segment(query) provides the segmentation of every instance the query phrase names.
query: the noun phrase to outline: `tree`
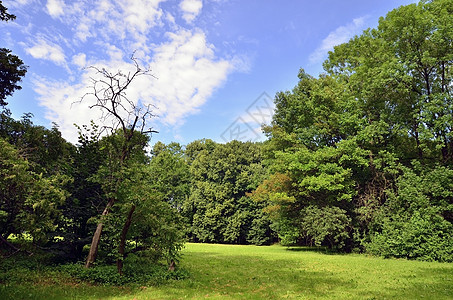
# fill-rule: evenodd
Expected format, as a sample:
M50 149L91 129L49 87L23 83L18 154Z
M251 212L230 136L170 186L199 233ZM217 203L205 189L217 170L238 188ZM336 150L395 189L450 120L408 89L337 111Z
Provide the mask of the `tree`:
M99 207L105 205L104 201L105 199L101 184L93 180L93 174L96 174L106 159L100 149L99 138L99 128L93 123L91 127L85 126L79 129L79 135L78 144L70 150L70 157L67 157L65 163L58 163L62 166L66 165L66 172L73 180L67 185L66 189L71 193L64 204L61 208L63 216L58 225L55 235L60 237L52 247L56 250L56 254L66 261L71 260L75 261L81 259L83 247L90 242L95 225L91 220L97 216Z
M24 77L27 71L27 67L20 58L15 55L11 54L11 50L4 48L0 48L0 106L6 106L7 102L5 101L7 96L11 96L15 90L19 90L22 88L17 83L21 81L22 77ZM0 20L5 21L14 20L16 16L8 13L7 9L0 0Z
M47 234L55 230L56 226L56 220L61 216L61 212L59 208L64 202L68 194L62 187L66 184L69 178L63 175L55 175L47 177L34 173L29 162L20 155L19 151L0 137L0 234L2 240L6 240L11 233L17 234L28 233L32 237L34 242L41 245L48 240Z
M13 119L9 110L5 109L0 114L0 136L20 150L29 161L34 172L38 173L42 173L46 176L68 173L68 169L70 168L71 154L75 147L63 139L57 125L54 123L52 128L48 129L42 126L34 125L32 119L33 115L29 113L24 114L20 120Z
M6 106L7 102L5 101L7 96L11 96L15 90L19 90L22 88L17 83L21 81L22 77L24 77L27 71L27 67L20 58L15 55L11 54L11 50L4 48L0 48L0 106Z
M167 145L157 141L151 152L151 159L149 166L151 172L149 180L149 184L153 186L171 206L180 211L184 202L190 193L190 179L189 166L186 160L184 151L181 145L173 142Z
M5 7L2 3L2 1L0 1L0 20L2 21L6 21L13 20L17 17L16 16L7 12L8 8Z
M433 168L423 167L415 162L412 168L402 167L402 173L396 183L396 191L390 195L389 200L383 205L370 229L370 235L365 244L366 250L371 253L387 257L399 257L420 260L453 262L453 242L451 238L453 234L453 171L451 167L437 166Z
M267 216L261 214L262 205L253 201L247 196L258 184L265 171L261 163L261 152L260 145L249 142L244 143L237 141L233 141L226 144L214 144L207 140L205 141L196 141L188 145L189 155L194 158L190 166L190 170L192 178L192 187L190 196L184 204L183 213L191 227L190 237L194 240L204 242L237 243L242 244L253 241L260 244L270 242L270 230ZM194 155L193 149L198 149L198 153Z
M378 28L366 30L346 43L335 47L324 64L326 72L317 78L311 77L301 70L298 83L292 91L278 93L275 98L276 109L271 126L264 128L270 138L265 153L271 162L270 175L251 196L256 199L267 202L267 209L283 242L320 243L332 247L343 247L344 243L352 239L351 247L376 253L381 246L383 255L428 258L431 250L437 253L435 260L445 260L451 254L451 244L441 242L437 248L428 246L442 239L451 229L451 195L439 186L449 185L446 177L453 163L452 107L453 19L452 0L435 0L399 7L380 19ZM421 178L431 177L436 179L427 185ZM435 189L429 192L422 190L431 185ZM419 203L414 207L407 207L412 202Z
M109 199L102 213L94 234L86 263L87 268L91 266L95 261L105 218L117 199L117 186L122 180L120 176L122 168L126 166L127 162L134 150L138 149L143 149L147 142L140 137L146 134L150 134L156 132L147 127L147 121L153 117L151 105L144 105L139 101L130 100L126 95L126 90L137 77L146 75L150 76L150 71L140 67L136 58L132 56L134 70L125 74L120 71L114 72L107 71L105 68L90 67L99 78L92 78L92 92L87 93L84 97L93 97L96 102L89 108L100 108L103 114L102 117L104 123L109 122L113 125L105 126L104 129L108 130L112 138L107 140L110 145L112 159L109 166L109 173L103 185L105 192ZM132 204L126 219L120 239L119 256L117 263L119 274L122 270L124 253L124 244L130 224L133 213L136 205ZM115 134L120 134L120 137L115 138Z
M359 134L369 143L369 147L383 144L396 148L397 155L406 161L413 159L437 160L439 155L444 162L451 161L452 149L451 134L452 114L452 96L451 92L453 55L452 0L438 0L436 1L426 1L401 7L388 13L386 17L380 19L378 28L366 31L349 42L336 47L325 63L326 70L333 76L343 81L348 90L356 99L362 114L361 118L366 121Z

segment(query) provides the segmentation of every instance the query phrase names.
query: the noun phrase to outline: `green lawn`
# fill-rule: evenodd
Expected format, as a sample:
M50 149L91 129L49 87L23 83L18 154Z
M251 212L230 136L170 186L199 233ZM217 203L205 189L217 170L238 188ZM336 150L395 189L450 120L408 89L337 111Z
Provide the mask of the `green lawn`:
M157 287L111 287L91 286L79 283L57 282L53 279L40 278L39 283L13 283L0 286L0 299L186 299L437 299L453 299L453 264L430 263L424 262L375 258L362 255L331 255L320 252L308 251L304 248L289 249L279 246L264 247L200 244L187 244L181 265L192 274L189 279L173 282Z

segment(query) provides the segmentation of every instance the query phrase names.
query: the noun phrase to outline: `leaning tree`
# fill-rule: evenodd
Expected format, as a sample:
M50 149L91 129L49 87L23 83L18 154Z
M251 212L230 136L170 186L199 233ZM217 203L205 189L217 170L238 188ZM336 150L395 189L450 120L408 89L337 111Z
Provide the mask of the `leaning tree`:
M97 108L102 112L101 119L107 138L113 137L110 141L115 143L114 147L116 154L112 157L115 170L111 169L109 175L105 179L108 183L106 187L107 202L102 212L94 233L85 266L89 268L95 262L103 228L107 216L118 199L118 187L123 179L117 171L126 165L138 143L144 148L143 138L140 143L136 136L146 136L156 132L149 125L149 121L155 116L152 112L154 106L150 104L145 104L137 99L130 99L125 92L139 76L152 76L150 69L143 69L136 58L131 56L133 70L126 73L121 71L112 72L95 66L88 67L94 74L91 78L90 92L86 93L80 101L94 98L94 104L90 105L90 109ZM132 202L121 232L118 250L119 255L117 260L118 272L122 273L123 262L126 238L136 206ZM120 138L115 140L115 136Z

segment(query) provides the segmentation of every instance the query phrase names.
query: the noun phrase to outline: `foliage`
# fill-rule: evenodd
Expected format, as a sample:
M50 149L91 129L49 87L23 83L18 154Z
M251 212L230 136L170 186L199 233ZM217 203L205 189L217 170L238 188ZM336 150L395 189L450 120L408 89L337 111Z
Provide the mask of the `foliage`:
M330 248L336 247L341 249L345 247L346 241L350 236L348 231L349 231L351 223L351 218L347 216L346 211L334 206L331 206L319 208L315 206L307 206L301 212L302 216L301 219L302 221L301 226L303 234L307 238L312 241L315 246L320 246L326 242Z
M6 11L9 9L5 7L2 3L2 1L0 1L0 20L2 21L6 21L13 20L17 17L14 15L10 14Z
M2 237L6 238L13 233L20 234L24 232L30 234L34 241L41 244L47 240L48 234L55 229L55 222L61 215L59 207L64 202L67 197L67 193L63 188L69 179L66 175L56 175L49 177L44 177L31 171L29 163L19 154L18 150L4 140L0 138L0 189L1 233Z
M152 157L149 165L150 171L149 184L153 186L170 205L180 211L184 202L189 195L190 191L190 179L189 166L186 161L185 153L181 145L177 143L171 143L166 145L158 141L154 146L151 153Z
M42 126L34 125L32 119L33 115L29 113L24 114L20 120L15 120L11 117L11 113L7 108L0 113L0 137L4 139L21 151L23 157L28 160L32 169L38 174L43 173L44 176L69 173L71 168L71 157L75 147L62 138L58 125L54 124L52 128L48 129Z
M27 66L25 66L22 60L18 56L11 54L11 50L4 48L0 48L0 107L8 105L5 101L6 97L12 95L15 90L19 90L22 88L17 83L21 81L22 77L24 77L27 71ZM14 20L16 16L7 12L9 10L0 2L0 21L6 21Z
M257 185L265 171L261 163L260 145L247 142L232 141L226 144L216 144L211 141L196 141L186 146L193 160L190 164L190 172L192 179L192 187L190 195L183 207L183 213L191 227L190 237L196 241L206 242L239 243L253 242L261 244L271 242L268 217L260 212L264 206L254 202L247 196ZM258 216L262 220L257 220ZM194 153L195 148L198 152Z
M90 236L94 229L94 224L88 221L98 214L98 208L104 204L105 200L101 185L93 180L93 175L97 173L104 160L103 154L100 150L99 139L99 128L93 123L91 127L85 126L79 129L79 143L71 153L70 159L71 163L68 172L73 179L71 183L67 185L67 190L71 193L64 204L61 208L63 216L58 225L54 235L60 239L52 246L54 254L61 257L62 261L76 261L81 259L85 253L83 253L83 247L90 242Z
M265 148L271 174L252 195L255 200L267 202L267 210L282 242L322 245L346 250L359 249L380 255L444 261L451 261L451 244L445 241L451 233L452 221L451 174L453 146L451 128L453 128L451 91L453 52L451 41L453 37L452 0L436 0L401 6L380 19L378 28L366 30L346 43L336 46L323 65L327 73L315 78L300 70L298 83L292 91L280 92L275 97L276 111L271 125L264 128L270 139Z
M127 256L137 251L151 253L155 263L161 259L166 259L169 264L173 261L178 261L183 239L182 221L175 206L165 198L171 185L161 186L155 180L158 173L153 163L148 163L149 159L145 155L143 148L147 142L147 137L136 132L130 141L134 145L128 155L128 159L122 163L118 160L118 156L122 155L123 136L121 133L103 138L99 142L101 156L105 159L91 179L102 187L104 203L114 196L115 204L103 220L104 233L100 247L101 261L109 263L119 259L126 261ZM123 228L126 217L131 210L133 214L130 216L131 222L126 234L127 240L124 245L123 254L119 253L118 242L124 233ZM95 218L93 214L91 222L99 222L99 218Z
M431 170L423 169L421 174L417 174L413 169L405 168L397 183L398 193L393 195L383 207L371 230L370 242L366 244L366 250L377 255L409 258L422 260L453 261L453 243L450 238L453 234L453 226L451 218L451 213L453 205L452 188L453 170L443 167L436 167Z
M117 286L136 284L151 286L155 286L164 284L171 280L183 280L188 276L187 271L178 269L173 272L169 271L167 266L162 264L156 264L155 262L144 259L131 259L129 256L126 260L123 276L119 274L115 266L110 265L96 266L92 268L85 268L79 264L75 264L61 265L58 269L76 279L85 282L98 285Z
M17 84L22 80L25 75L27 71L27 66L25 66L22 60L18 56L11 54L11 50L4 48L0 48L0 106L6 106L7 102L5 101L7 96L11 96L15 90L20 90L21 86Z
M431 210L422 210L414 212L412 216L404 216L394 215L383 220L381 225L382 231L376 232L370 236L370 242L365 244L367 249L370 253L386 257L395 257L430 261L453 262L453 242L450 240L453 233L453 225Z

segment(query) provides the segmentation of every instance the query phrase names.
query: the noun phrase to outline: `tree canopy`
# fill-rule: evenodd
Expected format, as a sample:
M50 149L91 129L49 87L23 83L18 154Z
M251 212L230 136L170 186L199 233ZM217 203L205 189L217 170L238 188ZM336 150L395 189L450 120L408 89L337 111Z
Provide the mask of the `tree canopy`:
M269 201L269 208L279 225L279 235L287 243L302 242L351 250L358 249L386 256L391 256L452 261L453 250L447 236L452 236L452 198L448 191L448 178L452 168L452 88L453 37L452 0L437 0L403 6L390 12L380 20L377 28L367 30L344 44L336 46L324 64L326 73L317 78L312 77L301 70L297 86L291 91L278 93L275 98L276 112L271 126L265 128L270 137L267 154L274 160L271 169L275 173L255 191L254 197ZM285 186L275 186L284 177Z
M7 106L6 97L11 96L15 90L20 90L22 86L18 85L18 84L25 75L27 71L27 66L25 66L22 60L18 56L11 54L11 50L4 48L0 48L0 106ZM7 12L8 10L2 3L0 0L0 20L5 21L14 20L16 16Z

